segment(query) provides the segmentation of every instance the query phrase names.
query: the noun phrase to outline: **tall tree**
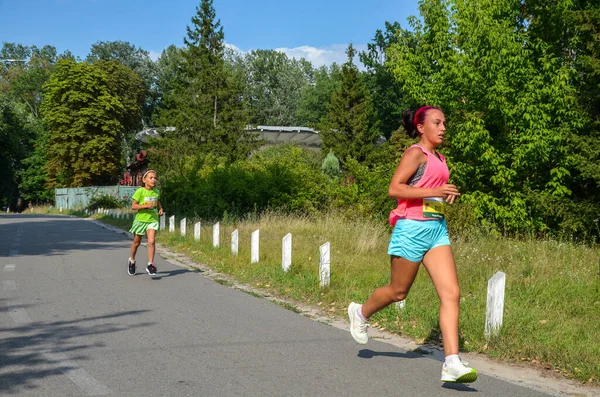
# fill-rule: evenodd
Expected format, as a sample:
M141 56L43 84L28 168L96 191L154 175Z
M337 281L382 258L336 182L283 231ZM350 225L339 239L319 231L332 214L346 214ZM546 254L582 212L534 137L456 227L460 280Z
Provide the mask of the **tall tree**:
M341 69L338 64L334 63L329 66L324 65L314 70L309 79L309 83L303 87L299 100L296 118L298 124L301 125L319 129L323 124L332 95L341 86Z
M15 183L18 184L19 193L23 198L47 201L50 197L51 191L44 186L48 176L44 170L46 157L42 156L44 143L47 139L47 131L42 123L40 109L43 93L43 87L53 71L57 59L67 58L71 56L68 52L58 55L56 49L52 46L45 46L41 48L34 46L29 47L13 43L4 43L0 52L0 58L11 60L0 62L0 92L3 92L12 103L15 115L21 119L20 125L27 131L28 139L23 159L15 165ZM18 139L16 134L9 137L11 139ZM13 145L7 143L7 147Z
M580 129L580 120L576 112L573 88L569 83L573 72L550 54L535 55L523 26L519 2L511 0L425 0L420 3L422 22L415 18L410 19L412 29L399 32L399 42L390 46L388 63L401 84L408 103L415 106L425 104L441 106L450 122L446 138L454 182L463 190L461 200L472 203L476 213L482 220L492 223L507 231L544 230L548 225L549 215L539 201L549 197L564 199L570 195L570 156L566 149L569 131Z
M386 67L387 51L391 44L399 42L397 32L401 28L398 22L391 23L385 22L385 31L379 30L376 31L374 39L368 45L368 50L359 54L361 62L364 64L367 70L365 74L367 87L373 96L373 102L377 112L380 123L380 129L383 135L389 140L392 134L400 127L404 107L401 85L394 77L393 72Z
M0 203L10 206L14 204L14 201L18 194L18 173L22 167L21 162L27 155L33 134L26 124L16 103L10 99L7 95L0 93L0 143L0 168L2 171L0 174Z
M230 75L224 61L224 34L219 20L215 20L216 16L212 0L202 0L192 20L192 25L187 27L187 37L183 39L186 46L182 68L181 81L175 84L175 89L165 95L158 123L164 126L175 126L176 136L203 151L212 152L231 161L245 157L257 146L255 138L245 132L247 121L247 113L238 82Z
M362 162L367 159L380 135L372 98L361 78L359 70L353 62L353 58L356 54L354 47L350 44L347 49L348 60L342 67L340 87L333 93L324 125L321 131L324 149L332 149L335 154L343 163L350 157Z
M145 97L142 109L142 117L139 122L147 125L151 125L153 113L157 105L158 95L156 88L157 76L157 68L156 64L151 58L149 52L128 42L119 40L106 42L100 41L92 45L90 52L86 58L87 62L94 63L100 61L107 61L114 60L126 66L139 75L143 82L144 92Z
M298 60L288 58L286 54L272 50L254 50L246 55L244 62L247 80L247 86L246 96L250 102L251 118L250 123L255 124L289 126L296 125L297 121L296 116L302 91L307 85L312 74L312 65L304 59Z
M575 87L580 111L579 117L583 122L583 128L571 131L569 140L574 161L572 190L576 199L593 203L600 203L600 98L598 94L600 87L600 3L592 0L554 0L550 1L526 0L523 6L523 19L530 22L525 25L531 41L540 43L531 49L539 56L545 51L560 59L563 64L575 72L570 84ZM581 206L589 206L582 202Z
M46 167L52 185L62 187L73 187L95 185L105 185L117 182L122 167L121 146L122 135L129 120L140 113L141 103L124 96L123 92L137 87L141 90L142 83L140 78L131 70L113 61L105 64L101 67L67 60L62 60L57 63L55 72L47 82L42 109L50 134L47 150L48 162ZM142 96L131 93L133 98Z

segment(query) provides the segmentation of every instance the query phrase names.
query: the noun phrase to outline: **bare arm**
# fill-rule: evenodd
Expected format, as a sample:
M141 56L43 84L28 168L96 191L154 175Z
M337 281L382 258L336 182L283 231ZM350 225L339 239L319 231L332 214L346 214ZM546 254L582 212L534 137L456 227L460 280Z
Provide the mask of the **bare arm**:
M427 161L426 155L418 148L414 148L406 151L403 156L392 178L388 191L388 197L395 199L412 199L430 197L444 197L448 203L452 203L455 197L460 194L454 185L446 184L436 188L424 188L409 186L407 182L411 176L415 174L420 165Z

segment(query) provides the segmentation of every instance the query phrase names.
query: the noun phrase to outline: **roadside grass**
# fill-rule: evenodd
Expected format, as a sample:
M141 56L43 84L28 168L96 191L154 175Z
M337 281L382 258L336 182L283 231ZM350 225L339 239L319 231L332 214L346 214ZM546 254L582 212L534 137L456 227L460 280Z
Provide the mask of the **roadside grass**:
M483 235L470 235L468 239L454 238L453 243L461 289L460 350L476 352L509 362L526 362L586 383L600 384L600 285L599 266L600 248L575 242L528 238L519 240ZM228 275L241 282L266 291L277 297L316 306L333 316L345 317L349 301L364 302L374 289L389 282L389 257L386 253L390 231L386 226L366 221L349 221L333 213L314 218L271 214L266 214L243 222L220 225L220 247L212 247L212 223L202 223L200 242L194 241L194 220L188 219L186 237L180 236L179 217L175 223L175 232L161 231L158 235L158 242L195 260ZM421 268L403 309L399 310L393 304L376 314L370 322L373 326L412 338L418 343L442 344L438 323L439 300L426 271ZM498 271L506 272L506 290L503 323L499 336L487 341L484 334L487 288L487 281ZM327 241L331 242L331 285L323 290L319 286L319 246ZM292 266L286 274L282 270L282 237L292 232ZM260 254L258 263L250 264L250 235L260 229ZM131 226L131 220L92 215L102 221L127 230ZM231 252L231 234L236 228L239 232L239 253L235 257Z

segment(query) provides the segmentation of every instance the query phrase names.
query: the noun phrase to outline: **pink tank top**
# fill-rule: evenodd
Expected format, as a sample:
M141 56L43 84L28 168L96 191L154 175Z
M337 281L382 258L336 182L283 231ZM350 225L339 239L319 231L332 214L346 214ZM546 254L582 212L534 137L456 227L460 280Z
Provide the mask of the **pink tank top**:
M443 198L439 197L429 197L431 198L407 199L398 199L398 206L390 212L389 222L394 227L398 219L425 220L436 220L445 219L444 202ZM416 187L429 188L435 188L443 185L447 183L449 179L449 170L444 156L438 153L439 158L415 143L408 149L417 147L427 156L427 160L424 166L423 174L418 181L413 184L409 180L409 185Z

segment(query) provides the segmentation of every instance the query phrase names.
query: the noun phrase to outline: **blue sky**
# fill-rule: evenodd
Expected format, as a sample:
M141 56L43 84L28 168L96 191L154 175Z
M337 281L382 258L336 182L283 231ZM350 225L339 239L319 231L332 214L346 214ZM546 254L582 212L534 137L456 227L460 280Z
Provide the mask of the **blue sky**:
M384 21L399 21L403 27L407 26L406 17L418 14L417 0L214 0L214 7L224 29L226 42L244 52L256 49L278 49L291 56L307 58L317 65L345 61L344 50L349 42L363 50L372 39L377 29L384 29ZM47 44L55 46L60 53L68 49L76 56L85 58L92 44L97 42L118 40L127 41L150 52L153 58L157 58L163 49L172 44L183 47L183 38L199 0L0 0L0 41L40 46Z

